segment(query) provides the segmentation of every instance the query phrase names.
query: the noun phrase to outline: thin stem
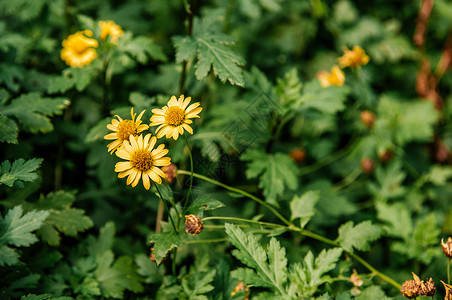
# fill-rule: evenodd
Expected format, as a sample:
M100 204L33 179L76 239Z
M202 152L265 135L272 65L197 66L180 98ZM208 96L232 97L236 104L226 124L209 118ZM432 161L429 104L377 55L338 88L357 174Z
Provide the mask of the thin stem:
M272 207L260 199L244 191L227 185L207 177L199 174L193 173L193 176L229 190L243 195L255 201L264 206L272 212L282 221L286 224L288 229L294 231L298 232L302 235L315 239L333 246L342 248L339 243L327 238L296 226L289 221L281 215ZM400 290L401 286L394 280L388 276L382 273L376 269L366 261L355 253L343 250L346 252L370 271L374 274L382 279L396 288ZM177 173L180 174L191 174L187 171L183 170L178 170Z
M190 36L192 35L193 25L194 9L195 9L196 2L195 0L191 0L190 3L189 8L186 4L186 9L187 13L188 23L186 31L186 36ZM181 78L180 77L179 88L179 94L183 94L187 71L187 61L184 61L182 65Z
M102 91L103 89L102 96L102 110L104 117L109 115L110 114L109 99L109 83L107 82L107 78L108 60L105 56L103 59L102 80Z
M286 227L278 224L277 224L265 222L257 221L246 219L231 217L220 217L214 216L216 217L207 217L202 219L202 221L211 220L227 220L234 221L251 223L265 226L274 227L281 227L285 228Z
M451 259L448 260L447 269L447 274L448 284L450 284L450 267Z
M222 187L233 192L236 192L257 202L268 209L269 210L278 218L284 223L288 226L292 225L290 221L289 221L281 215L278 211L268 204L262 200L245 191L232 187L215 180L205 176L195 173L193 173L193 177L195 177L214 184ZM180 174L191 175L191 172L190 172L183 170L178 170L177 173Z
M190 164L191 173L190 174L190 181L189 190L188 190L184 205L183 209L186 211L190 195L191 195L191 191L192 189L194 172L193 171L193 160L191 148L187 137L188 136L184 135L187 146L189 152Z
M170 210L165 198L162 195L158 186L158 184L155 184L156 189L167 210L168 214L169 217L173 227L176 233L178 234L178 230L173 219L171 215Z
M161 232L161 222L163 218L163 213L164 207L163 200L161 200L160 199L157 213L157 217L156 226L155 232Z

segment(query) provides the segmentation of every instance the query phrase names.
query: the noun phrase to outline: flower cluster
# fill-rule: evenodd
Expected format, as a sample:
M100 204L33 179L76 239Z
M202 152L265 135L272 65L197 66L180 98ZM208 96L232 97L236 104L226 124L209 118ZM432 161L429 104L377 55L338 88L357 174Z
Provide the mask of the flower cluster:
M90 64L98 55L96 50L99 46L99 41L93 38L93 32L90 30L83 30L68 36L62 43L63 48L60 54L61 59L68 65L71 67L82 67ZM117 44L119 37L123 35L121 27L112 21L99 21L100 31L100 35L99 40L102 42L106 40L107 36L109 36L112 43Z
M345 82L345 77L344 73L341 69L348 67L352 67L356 68L362 66L360 65L365 65L369 62L369 58L361 47L355 45L351 51L346 47L343 48L344 54L340 57L338 59L339 66L335 65L332 67L330 72L322 70L317 73L316 76L320 82L323 87L327 87L332 85L337 86L342 86Z
M145 111L142 111L137 117L131 108L131 119L123 119L117 115L106 127L113 132L104 136L104 139L114 140L106 146L111 154L115 153L117 156L126 161L118 162L115 166L115 171L119 173L118 178L127 178L126 184L134 187L138 184L141 178L144 187L149 190L152 181L161 185L161 178L172 180L174 176L174 168L168 169L171 164L171 157L165 157L169 151L163 143L156 147L157 139L163 137L176 139L186 131L193 135L193 129L189 126L194 122L190 119L199 118L199 114L202 110L199 102L189 105L191 101L190 97L184 98L183 94L178 100L174 95L168 102L167 105L160 109L152 109L153 114L150 119L150 125L143 124L141 119ZM154 136L150 133L143 136L143 132L153 126L158 126Z
M408 280L403 283L401 290L402 295L406 297L407 298L412 299L418 297L419 295L426 296L434 296L435 292L436 292L436 288L432 279L433 278L429 278L429 279L425 281L421 281L418 276L414 273L412 273L413 275L414 280Z

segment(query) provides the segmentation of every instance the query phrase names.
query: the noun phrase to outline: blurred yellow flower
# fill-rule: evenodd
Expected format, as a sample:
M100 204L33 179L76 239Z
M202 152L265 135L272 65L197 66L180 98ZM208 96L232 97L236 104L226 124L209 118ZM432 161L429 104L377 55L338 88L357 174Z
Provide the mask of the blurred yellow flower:
M118 43L118 38L124 34L122 28L113 21L99 21L99 22L101 29L100 40L103 41L108 37L106 36L110 36L111 41L114 45Z
M80 31L68 36L62 43L63 48L60 54L61 59L68 65L71 67L82 67L89 64L97 57L97 53L94 48L98 48L98 42L94 39L89 38L94 34L89 30L83 30L85 31Z
M107 145L109 151L112 155L123 143L123 141L128 141L130 136L135 136L139 134L143 131L148 129L150 127L146 124L142 124L141 118L146 110L143 110L135 121L136 114L134 114L132 107L131 114L132 120L124 120L116 114L118 120L114 119L106 127L113 132L104 136L104 139L111 140L115 140Z
M152 109L153 114L150 119L151 123L150 126L155 126L160 125L156 131L157 138L160 138L166 135L166 138L172 138L175 140L184 133L184 129L193 135L193 129L188 125L192 124L191 118L199 118L198 114L202 111L199 101L188 106L191 100L191 97L187 97L184 101L184 95L181 95L178 100L174 95L162 109Z
M330 73L326 71L321 71L316 74L316 76L319 80L322 86L323 87L327 87L331 85L337 86L341 86L345 83L345 78L344 74L340 68L336 65L331 68L331 73Z
M119 162L115 165L115 172L119 172L118 177L121 178L127 177L127 185L136 186L141 178L144 186L148 191L150 188L150 179L156 183L161 184L162 180L161 178L165 178L165 174L159 167L171 165L171 157L164 157L169 151L163 144L154 149L157 139L155 136L151 137L151 134L147 134L143 139L143 135L141 135L137 138L131 134L129 140L130 141L124 140L122 147L116 151L116 155L127 161Z
M350 50L346 47L343 47L344 55L338 58L339 64L341 68L350 67L358 67L362 65L366 65L369 61L369 56L367 56L364 50L359 46L354 46L352 50Z

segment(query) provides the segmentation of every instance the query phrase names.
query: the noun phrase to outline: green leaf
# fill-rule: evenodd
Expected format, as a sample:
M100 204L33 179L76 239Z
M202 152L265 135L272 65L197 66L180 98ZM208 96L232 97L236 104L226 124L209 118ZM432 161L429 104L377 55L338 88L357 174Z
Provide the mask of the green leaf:
M268 154L262 151L250 149L245 152L241 157L242 160L249 161L246 172L247 179L259 177L259 187L262 188L267 202L277 205L277 197L283 194L287 189L294 190L297 188L298 184L298 177L297 179L298 170L293 160L286 154L280 153L272 154Z
M287 262L285 249L280 246L279 242L275 239L271 238L268 248L268 261L267 258L267 253L259 243L257 237L251 234L246 234L237 226L230 224L225 224L225 229L230 241L237 249L232 251L232 254L243 263L254 270L247 270L240 269L236 273L232 272L233 276L240 280L244 280L248 283L264 287L270 287L276 292L283 296L287 296L284 285L287 280ZM250 282L251 278L255 281Z
M327 250L323 249L315 260L311 250L307 253L302 264L298 263L293 264L289 271L289 277L292 283L296 285L299 293L303 296L307 298L311 296L317 291L319 286L333 280L328 276L324 274L335 268L337 262L342 254L343 250L340 248L334 248Z
M355 299L360 300L365 300L369 299L376 300L388 300L393 299L386 296L383 290L379 286L375 285L371 286L370 286L363 290L361 294L357 295Z
M140 278L136 274L132 265L132 261L129 257L123 256L116 260L113 265L113 253L110 251L106 251L96 259L98 266L94 273L102 291L102 294L107 297L122 298L123 292L125 289L137 293L142 291L143 287L140 282Z
M189 208L186 210L192 214L196 214L196 215L206 210L212 210L226 206L221 202L208 196L201 196L196 198L195 198L193 202L189 207Z
M245 64L244 59L228 47L235 41L229 36L216 30L217 26L213 24L221 20L214 17L204 17L201 22L196 22L199 29L194 32L193 36L187 36L182 38L178 37L173 39L176 50L176 62L188 61L196 55L197 63L195 66L196 70L195 74L198 80L205 78L212 68L214 73L223 83L227 81L234 85L238 85L243 87L245 82L241 66Z
M100 63L95 61L91 64L82 68L68 68L63 71L61 76L54 76L49 79L49 84L47 92L50 94L59 93L63 93L74 87L75 87L77 91L84 91L94 78L98 75L99 71L97 69Z
M132 57L142 64L146 64L150 58L160 61L167 61L168 59L165 54L162 50L151 38L144 36L140 36L133 38L131 33L127 32L121 37L117 46L118 47L118 51L122 51L128 53Z
M114 238L116 230L114 222L111 221L106 223L103 227L100 228L99 233L99 237L96 239L92 238L88 239L88 244L87 248L88 252L92 255L100 255L109 250L111 250L114 242Z
M452 178L452 168L451 166L447 166L433 165L429 171L425 176L427 181L433 183L433 184L438 186L445 185L450 178Z
M162 282L164 274L164 269L157 266L156 263L149 259L149 256L144 254L138 254L135 258L135 262L138 267L137 272L139 275L143 277L146 284Z
M370 247L369 243L376 240L380 237L381 233L381 228L376 225L372 225L371 221L366 221L359 223L355 227L353 221L349 221L341 226L339 229L339 236L337 240L344 249L349 252L353 252L353 248L364 251L369 249Z
M102 141L105 135L109 133L109 131L106 126L111 122L111 118L107 118L100 120L97 124L90 129L86 135L84 142L86 143L90 143L101 140Z
M70 103L69 99L61 98L49 98L41 97L39 93L27 93L11 101L10 105L1 108L3 114L7 116L13 116L19 120L24 126L28 130L34 133L40 132L48 132L53 130L53 126L48 117L57 114L61 114L63 109L67 107Z
M93 278L87 277L85 277L83 281L78 285L74 288L74 293L79 293L85 296L99 296L101 295L101 291L99 287L99 283Z
M400 145L415 141L430 141L434 133L434 127L439 117L438 112L431 101L427 101L413 100L408 102L387 95L380 98L377 110L379 116L374 126L377 135L391 140Z
M441 253L440 248L438 248L439 235L442 231L438 228L435 214L432 213L417 221L411 234L402 242L396 242L391 245L391 249L396 252L403 254L409 259L416 259L427 265L430 264L434 257L436 257Z
M9 161L3 161L0 169L1 173L0 180L0 184L4 184L10 187L12 187L16 181L17 182L23 185L21 181L25 181L30 182L35 181L38 177L37 173L32 172L39 168L43 160L39 158L35 158L25 161L24 159L20 158L11 165Z
M3 220L0 216L0 251L3 255L0 256L0 266L8 265L12 265L18 262L18 254L12 249L6 246L8 245L12 245L16 247L28 246L38 241L36 237L32 232L42 226L44 220L48 217L49 213L48 211L36 211L34 210L23 215L22 206L16 206L8 211Z
M0 142L5 142L10 143L17 144L17 138L19 130L17 125L14 121L3 115L0 115Z
M298 76L296 67L285 74L283 79L279 78L277 80L276 91L276 95L280 98L280 102L283 106L287 106L300 100L301 94L302 84Z
M407 240L412 232L412 223L411 216L409 211L405 205L401 203L396 203L391 205L381 202L377 202L376 207L378 219L382 221L387 223L388 225L383 227L387 235L394 237L399 237Z
M402 163L398 160L394 160L384 167L380 165L376 168L375 173L375 177L378 183L378 184L371 182L368 183L370 192L378 198L381 199L388 199L402 196L406 193L406 189L403 185L403 182L407 174L402 170Z
M50 209L51 213L45 222L45 225L40 228L39 233L44 241L45 241L50 245L55 246L59 245L60 239L60 233L70 236L77 236L78 232L82 232L93 226L93 223L83 210L70 207L75 200L74 194L69 192L60 191L48 194L46 197L41 197L34 207L41 209Z
M123 256L114 261L114 254L109 250L98 256L97 255L96 262L98 266L94 273L96 279L99 284L100 289L104 297L123 298L124 290L128 290L133 292L138 293L143 291L143 287L140 282L140 277L136 274L134 269L132 266L132 261L129 257Z
M346 96L350 93L350 89L346 86L339 86L341 87L332 86L325 88L321 86L319 82L316 78L306 84L302 92L302 96L293 104L293 108L300 111L304 111L309 109L313 109L321 112L325 114L334 114L345 109L346 105L345 104Z
M291 213L292 213L291 218L292 221L300 217L300 225L302 228L308 223L311 218L315 214L314 207L319 199L319 191L309 191L300 196L295 196L290 203Z
M178 248L181 241L179 236L173 232L163 232L159 233L156 233L150 236L150 243L153 244L153 250L152 252L155 256L157 264L160 264L167 255L170 250L174 247Z

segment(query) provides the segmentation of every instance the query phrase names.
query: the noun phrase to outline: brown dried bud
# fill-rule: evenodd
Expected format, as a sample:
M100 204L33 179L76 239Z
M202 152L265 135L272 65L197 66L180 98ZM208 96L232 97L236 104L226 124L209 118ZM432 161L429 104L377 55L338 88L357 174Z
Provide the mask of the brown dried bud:
M423 296L434 296L436 291L436 288L432 278L429 278L429 279L425 281L421 281L420 286L420 294Z
M203 224L199 217L195 215L191 214L189 215L185 215L185 224L186 232L189 234L196 235L200 233L203 229Z
M360 118L362 122L366 127L371 128L375 122L376 121L376 117L374 113L373 113L368 110L361 111Z
M381 162L385 163L391 160L393 156L393 152L390 150L386 150L386 151L378 153L379 158Z
M450 237L449 236L446 243L443 242L443 239L441 239L441 244L443 253L450 259L452 259L452 238Z
M367 174L371 174L373 171L375 166L375 162L372 159L368 158L363 158L361 161L361 169Z
M171 164L167 166L164 166L161 168L162 170L165 174L165 178L168 183L172 183L175 181L177 174L177 169L176 165L172 164Z
M410 299L414 298L418 297L420 292L419 288L420 288L418 284L417 284L415 280L408 280L403 283L401 290L402 295Z
M297 148L299 149L295 149L290 152L290 156L294 162L295 161L298 165L299 164L303 163L306 157L306 151L303 149Z
M244 285L244 282L240 280L234 289L231 293L231 297L235 295L237 293L243 290L245 290L245 293L244 300L248 300L250 292L248 287Z
M443 283L445 290L445 296L444 300L452 300L452 286L443 282L444 281L440 281Z

